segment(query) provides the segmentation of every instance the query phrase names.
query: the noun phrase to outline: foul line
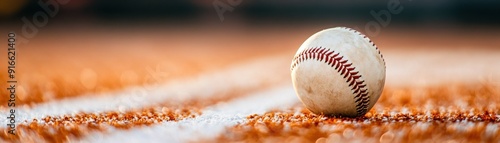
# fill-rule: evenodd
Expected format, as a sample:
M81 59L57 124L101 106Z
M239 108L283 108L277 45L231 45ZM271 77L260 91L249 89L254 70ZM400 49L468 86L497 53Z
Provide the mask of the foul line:
M199 97L206 97L215 96L232 91L240 89L253 89L266 84L272 84L281 83L287 79L289 75L275 75L270 73L285 73L288 69L289 59L282 56L274 56L272 57L260 58L248 62L240 63L234 66L217 71L200 75L193 78L182 80L174 80L162 85L143 87L135 87L126 89L121 91L96 95L83 95L73 98L43 103L36 105L32 108L24 107L18 107L18 117L16 117L16 122L21 123L25 121L30 121L34 119L40 119L47 116L58 116L75 114L81 112L90 112L98 113L110 111L127 111L148 106L157 105L166 101L173 102L180 102ZM2 110L0 113L0 117L4 123L8 122L6 115L8 111Z
M274 109L287 108L292 106L299 102L291 85L280 87L265 91L248 95L226 103L222 103L209 107L202 111L202 115L195 118L189 118L176 122L164 122L160 124L149 127L132 129L133 130L115 130L110 134L104 134L100 133L96 134L92 134L81 140L84 142L141 142L145 141L150 142L187 142L216 137L225 131L226 128L242 123L246 122L246 117L252 114L261 114Z

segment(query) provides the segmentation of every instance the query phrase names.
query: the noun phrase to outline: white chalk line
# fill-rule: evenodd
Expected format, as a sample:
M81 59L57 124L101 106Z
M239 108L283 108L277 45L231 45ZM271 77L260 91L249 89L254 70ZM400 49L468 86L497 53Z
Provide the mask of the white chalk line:
M250 94L246 96L225 103L221 103L208 107L202 111L202 115L194 118L189 118L175 122L164 122L148 127L136 128L129 130L115 130L109 134L97 133L89 135L77 142L145 142L185 142L196 141L200 139L211 139L220 135L224 132L226 128L242 123L246 122L246 117L253 114L262 114L273 109L283 109L291 107L299 102L291 85L288 85L264 91Z
M99 94L100 95L83 95L73 98L54 101L38 104L31 108L25 107L16 109L16 123L29 122L34 119L40 119L47 116L59 116L76 114L80 112L93 113L100 113L108 111L126 111L143 107L148 107L166 102L180 102L201 97L208 97L222 95L235 90L254 89L264 84L272 84L285 82L289 75L280 75L268 74L271 72L285 73L288 69L289 59L282 56L275 56L256 59L238 64L221 70L208 73L188 79L170 81L162 85L150 86L134 87L115 92ZM10 121L7 118L9 110L2 110L0 113L0 119L2 119L2 124L6 124Z

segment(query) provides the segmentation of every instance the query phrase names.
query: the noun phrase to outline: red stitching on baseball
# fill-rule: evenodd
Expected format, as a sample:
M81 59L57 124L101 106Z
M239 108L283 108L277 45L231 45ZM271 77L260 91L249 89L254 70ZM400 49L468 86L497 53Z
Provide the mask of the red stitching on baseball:
M314 47L316 48L310 48L301 52L293 59L293 63L290 70L292 70L302 62L309 59L313 59L319 61L323 61L332 67L335 67L335 70L340 73L343 78L346 79L346 83L349 83L349 87L351 87L351 91L353 92L356 105L356 108L358 115L364 115L367 111L368 106L369 102L368 90L364 81L359 78L363 77L359 74L359 71L355 71L354 72L355 68L352 63L348 63L348 60L344 59L339 53L333 54L336 52L326 48L318 47L320 48Z

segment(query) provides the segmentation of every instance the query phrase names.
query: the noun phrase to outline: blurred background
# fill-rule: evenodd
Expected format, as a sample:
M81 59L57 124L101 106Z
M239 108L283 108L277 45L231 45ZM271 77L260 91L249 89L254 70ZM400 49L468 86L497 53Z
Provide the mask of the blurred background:
M6 0L0 0L0 17L2 30L22 32L22 26L28 23L37 28L36 32L45 32L43 29L55 28L60 29L65 28L73 30L99 26L108 26L112 27L123 26L149 27L154 26L159 29L170 27L177 29L181 27L211 27L206 29L218 28L213 31L226 31L248 29L259 27L292 27L296 29L313 26L320 27L349 26L368 34L373 37L385 33L379 31L388 31L396 29L405 29L419 31L423 29L429 29L438 33L446 32L451 34L475 32L492 33L496 35L500 22L500 2L493 0L480 0L476 1L460 0L377 0L373 1L367 0L344 1L336 0L332 1L322 0L311 1L297 0L288 1L278 0L173 0L166 1L156 0L135 1L127 0L123 1L113 0L98 1L94 0L41 0L37 1L21 0L16 1ZM378 31L374 34L369 34L368 27ZM376 28L371 22L377 22ZM28 37L32 37L31 33L35 32L29 32ZM398 9L393 11L389 9Z
M47 0L35 1L21 0L15 1L1 0L0 13L2 17L2 24L20 22L20 18L24 16L30 17L38 11L44 11L39 3L57 2L60 7L60 11L52 20L56 21L101 22L118 22L127 24L123 22L153 22L205 24L221 24L213 4L223 8L232 8L224 14L224 23L232 23L239 22L243 24L263 23L270 24L310 24L315 22L338 23L365 23L373 19L370 11L387 10L389 0L365 0L345 1L335 0L331 1L323 0L310 1L298 0L287 1L281 0L173 0L166 1L156 0L133 1L129 0L122 1L116 0L106 0L102 1L92 0ZM404 8L402 12L392 17L391 24L402 24L416 26L435 26L439 25L462 26L471 25L494 26L499 24L500 2L493 0L479 0L475 1L463 0L442 0L438 1L428 0L396 0Z
M60 29L70 33L80 30L84 31L101 27L98 31L108 30L112 32L121 31L131 31L130 28L141 29L141 28L161 30L161 29L176 30L183 28L189 28L184 33L192 32L193 34L208 33L216 34L228 31L235 31L246 32L258 30L267 31L271 30L288 31L292 28L298 31L306 27L316 29L323 29L327 27L345 26L354 28L372 37L390 34L391 32L404 33L403 31L413 32L405 35L424 35L433 37L428 40L466 34L473 35L485 35L484 37L494 39L489 42L479 42L472 39L472 43L491 46L498 41L498 31L500 23L500 2L493 0L480 0L476 1L460 0L377 0L373 1L367 0L344 1L336 0L332 1L322 0L311 1L297 0L288 1L278 0L175 0L164 1L158 0L132 1L105 0L101 1L91 0L41 0L37 1L21 0L16 1L6 0L0 0L0 16L2 31L14 31L22 34L25 25L25 38L33 37L37 34L55 32L51 29ZM448 40L432 40L432 42L450 44ZM430 42L415 40L420 44ZM461 42L464 40L451 40L455 42Z

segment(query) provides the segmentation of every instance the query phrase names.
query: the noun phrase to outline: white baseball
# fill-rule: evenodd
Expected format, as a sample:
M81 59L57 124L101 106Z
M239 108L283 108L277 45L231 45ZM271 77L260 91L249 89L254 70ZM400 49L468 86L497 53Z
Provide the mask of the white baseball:
M341 27L326 29L314 34L305 41L298 50L292 62L291 69L291 74L294 87L298 96L307 109L314 113L330 115L351 117L362 116L373 107L380 96L384 86L385 80L385 63L383 57L378 49L369 38L357 31L349 28Z

